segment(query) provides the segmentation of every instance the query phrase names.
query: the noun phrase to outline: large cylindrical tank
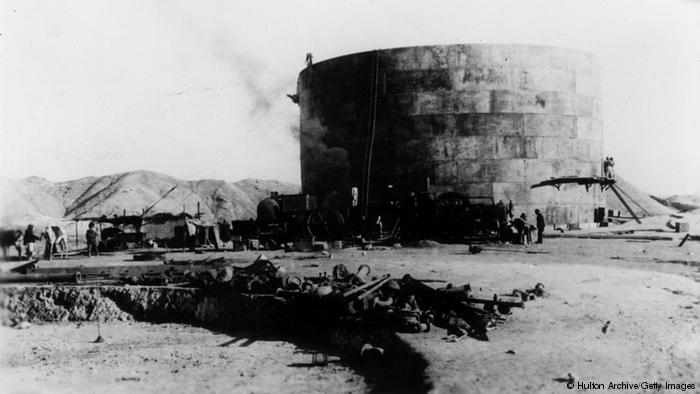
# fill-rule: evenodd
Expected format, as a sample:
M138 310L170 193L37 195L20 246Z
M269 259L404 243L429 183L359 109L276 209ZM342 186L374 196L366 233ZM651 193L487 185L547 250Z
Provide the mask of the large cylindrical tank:
M512 199L516 215L526 211L531 218L535 208L540 208L550 223L592 223L595 207L605 206L600 188L587 189L577 185L563 185L560 191L550 187L530 189L533 184L556 176L600 176L602 148L602 132L599 64L593 55L569 49L527 45L467 45L409 47L365 52L331 59L314 64L301 71L298 81L300 120L302 192L319 196L321 200L347 201L353 198L351 189L357 187L360 200L378 201L389 185L405 193L458 191L473 196L488 196L506 203Z

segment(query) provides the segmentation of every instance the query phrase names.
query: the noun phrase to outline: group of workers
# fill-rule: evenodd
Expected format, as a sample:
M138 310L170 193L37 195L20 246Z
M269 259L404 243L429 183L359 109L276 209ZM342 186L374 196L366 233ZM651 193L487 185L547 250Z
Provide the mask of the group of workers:
M60 251L60 256L67 258L67 240L65 231L58 226L46 226L43 231L38 236L35 232L35 228L33 224L29 224L24 232L21 230L15 230L15 240L14 245L21 260L23 251L24 250L27 259L32 259L37 252L36 247L37 242L44 240L45 246L43 256L46 259L51 260L55 251Z
M54 253L58 253L61 258L67 258L67 234L60 226L46 226L41 233L37 236L34 224L29 224L24 232L18 229L14 233L14 246L17 251L19 258L22 259L24 254L27 259L31 259L37 257L37 243L44 240L44 248L43 259L52 260ZM93 255L99 255L98 244L98 234L95 228L95 223L90 221L88 230L86 231L87 253L90 258Z
M527 222L527 215L523 212L519 217L512 219L512 226L517 231L515 243L522 244L527 244L532 243L532 237L531 232L536 229L537 233L537 239L535 243L539 244L543 243L543 235L546 224L544 217L539 209L535 209L536 223L535 227Z
M530 224L527 219L527 215L523 212L519 217L514 217L513 212L513 205L512 200L507 206L502 200L497 203L499 215L498 220L498 226L500 230L500 235L501 241L510 242L517 244L527 244L532 243L532 231L537 230L537 238L535 243L541 244L543 241L543 234L546 226L546 222L544 216L539 209L534 209L536 220L535 225Z

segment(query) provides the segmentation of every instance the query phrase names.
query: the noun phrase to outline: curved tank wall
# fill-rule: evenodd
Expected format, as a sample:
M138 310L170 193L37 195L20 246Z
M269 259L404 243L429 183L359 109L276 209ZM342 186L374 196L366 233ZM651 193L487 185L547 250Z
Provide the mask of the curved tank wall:
M300 120L302 192L318 195L322 200L334 195L342 200L351 199L351 187L359 187L361 196L369 190L369 201L376 200L389 183L400 191L460 191L472 196L491 196L496 200L513 201L516 214L526 211L531 218L536 207L542 209L550 223L575 223L592 222L594 208L605 204L600 188L592 187L588 192L580 185L563 185L560 191L550 187L530 189L531 185L551 177L600 175L602 148L602 132L599 65L595 57L587 53L561 48L524 45L451 45L400 48L359 53L323 61L306 68L299 74L298 85ZM369 189L365 186L369 173Z

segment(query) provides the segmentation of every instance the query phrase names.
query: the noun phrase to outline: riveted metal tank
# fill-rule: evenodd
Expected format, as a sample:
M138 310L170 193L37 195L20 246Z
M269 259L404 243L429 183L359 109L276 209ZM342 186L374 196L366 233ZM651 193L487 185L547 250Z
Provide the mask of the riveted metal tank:
M564 184L559 192L553 188L530 189L531 185L551 177L601 175L602 133L599 63L593 55L565 48L525 45L460 45L409 47L365 52L338 57L308 66L298 76L299 89L302 192L319 196L322 201L352 199L351 189L357 187L361 201L375 201L391 185L403 192L458 192L513 202L516 216L525 211L531 217L535 208L540 208L550 223L592 223L594 208L605 204L600 189Z

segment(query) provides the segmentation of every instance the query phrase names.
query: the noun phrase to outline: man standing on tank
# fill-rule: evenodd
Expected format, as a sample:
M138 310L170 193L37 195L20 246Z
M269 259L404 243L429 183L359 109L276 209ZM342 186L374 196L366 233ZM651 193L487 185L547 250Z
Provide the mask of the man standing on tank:
M537 236L537 240L536 243L538 244L542 244L543 242L543 234L546 224L544 217L540 211L539 209L535 209L536 219Z
M614 170L615 162L614 164L614 159L613 157L609 157L608 177L611 179L614 179L615 177Z

